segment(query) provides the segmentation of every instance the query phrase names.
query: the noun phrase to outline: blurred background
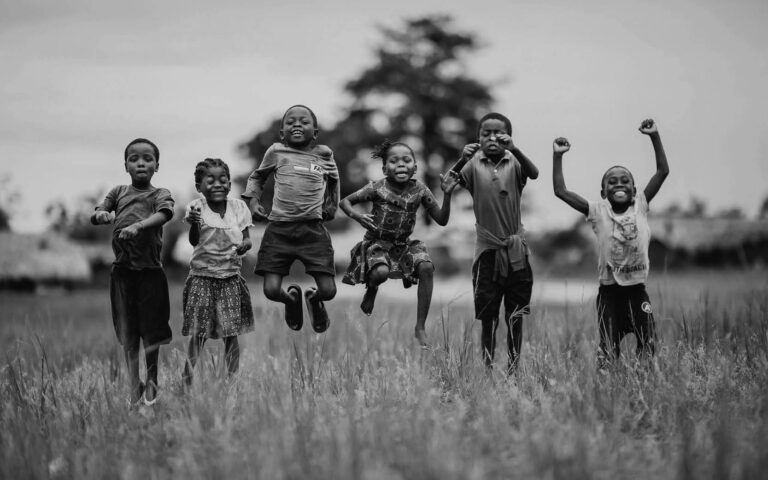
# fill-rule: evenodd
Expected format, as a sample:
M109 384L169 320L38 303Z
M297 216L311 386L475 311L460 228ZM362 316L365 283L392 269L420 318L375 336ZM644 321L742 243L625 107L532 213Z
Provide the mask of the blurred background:
M551 141L566 135L574 146L565 158L567 186L590 200L599 197L599 178L610 165L622 164L631 169L641 189L656 169L651 142L636 129L645 117L657 120L672 172L652 206L652 268L726 267L762 268L768 258L768 170L763 153L768 147L768 96L764 94L768 71L768 4L760 0L745 0L728 4L715 1L486 1L360 2L324 1L264 2L237 1L93 2L78 0L57 2L0 0L0 56L4 71L0 99L0 283L26 289L45 284L75 285L94 281L111 264L110 227L92 228L87 218L110 186L129 182L122 159L124 147L134 137L149 137L161 147L160 168L152 183L171 189L180 209L195 196L192 173L197 160L219 156L229 163L236 178L235 196L267 147L277 139L278 123L286 107L298 103L309 105L319 117L320 141L335 150L344 195L381 176L380 161L370 159L370 148L386 138L405 140L417 150L420 177L441 196L437 177L456 160L463 145L476 139L477 118L492 109L512 119L514 142L539 166L542 175L524 189L524 216L537 270L558 274L594 276L593 235L578 214L553 196L551 182ZM425 240L441 274L466 273L472 250L473 220L468 195L457 194L448 228L420 225L414 237ZM179 213L166 227L165 265L183 278L190 249ZM364 232L341 213L331 224L339 269L346 268L349 250ZM253 236L258 241L264 225L256 225Z

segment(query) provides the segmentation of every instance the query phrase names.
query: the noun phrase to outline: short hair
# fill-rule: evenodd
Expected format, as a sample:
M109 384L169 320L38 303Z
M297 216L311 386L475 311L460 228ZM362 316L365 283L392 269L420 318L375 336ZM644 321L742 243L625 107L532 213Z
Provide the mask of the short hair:
M124 161L127 161L128 153L129 148L133 145L141 143L145 143L151 146L154 152L155 158L159 164L159 159L160 155L159 148L151 141L147 139L143 138L136 138L129 143L126 147L124 153Z
M608 173L615 168L620 168L626 171L631 180L634 185L635 182L632 173L626 167L619 165L614 165L606 170L601 180L601 190L604 188Z
M231 180L230 172L228 166L225 162L218 158L205 158L196 165L194 173L195 185L200 184L202 180L205 173L211 168L216 167L220 167L224 169L229 180Z
M500 113L496 112L490 112L483 116L478 123L477 136L479 138L482 127L483 122L490 119L496 119L501 121L504 123L507 130L507 134L512 135L512 128L511 121L504 115Z
M285 111L281 121L280 128L282 129L283 124L284 124L287 113L292 109L298 107L305 108L310 114L313 120L314 125L315 129L319 129L317 118L314 112L310 108L305 105L301 104L297 104L290 107Z
M388 153L391 148L398 145L403 146L409 150L415 162L415 154L413 150L410 146L403 142L393 142L387 138L383 142L375 147L374 148L371 154L371 158L378 158L382 160L382 164L386 164L386 158Z

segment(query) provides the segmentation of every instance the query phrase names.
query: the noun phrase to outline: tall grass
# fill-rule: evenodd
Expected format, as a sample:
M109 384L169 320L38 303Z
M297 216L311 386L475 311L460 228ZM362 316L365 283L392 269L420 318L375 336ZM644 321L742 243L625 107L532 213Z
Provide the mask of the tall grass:
M412 338L414 304L380 301L372 317L361 316L356 301L337 300L328 305L334 321L328 334L292 333L283 325L280 310L264 302L257 305L257 331L242 338L241 371L230 381L224 377L222 342L208 342L191 393L182 393L183 338L162 351L161 401L152 408L128 409L123 360L112 336L105 292L79 292L73 297L3 297L1 334L4 344L0 370L0 474L2 478L315 478L395 479L404 478L764 478L768 460L768 336L768 285L759 275L729 274L727 278L668 278L649 285L663 342L652 362L637 362L627 339L621 363L605 375L595 369L596 328L591 300L573 305L539 305L526 320L522 360L517 374L509 377L499 369L487 373L481 363L469 301L434 306L427 327L434 346L426 351L417 347ZM501 366L506 362L502 339L497 354Z

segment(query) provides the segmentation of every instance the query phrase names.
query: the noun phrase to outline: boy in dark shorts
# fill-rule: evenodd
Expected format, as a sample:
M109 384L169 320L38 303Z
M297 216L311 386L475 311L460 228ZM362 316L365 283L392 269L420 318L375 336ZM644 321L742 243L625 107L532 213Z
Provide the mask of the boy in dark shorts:
M275 143L267 150L260 165L248 178L246 191L241 195L249 204L254 220L268 220L257 258L255 273L264 277L264 293L267 298L285 304L285 320L291 330L300 330L303 324L302 301L306 301L313 329L318 333L326 331L330 322L324 303L336 295L334 253L329 233L322 222L334 218L339 203L339 176L332 150L326 146L314 144L319 131L315 114L306 106L294 105L284 113L280 135L282 143ZM315 279L317 288L308 288L302 300L301 287L296 284L289 285L285 291L282 287L283 277L289 274L291 265L296 260L303 262L307 273ZM272 209L268 215L260 202L264 185L270 175L274 175L274 193Z
M90 222L95 225L113 223L112 247L116 258L112 267L110 283L110 293L113 321L117 337L124 350L130 384L130 401L133 406L142 400L149 406L157 400L159 345L170 343L172 334L169 324L169 302L167 281L161 264L162 226L173 217L174 202L168 189L154 187L150 181L159 167L159 151L156 145L149 140L138 138L129 143L124 152L124 168L131 178L131 185L117 185L108 193L102 203L96 206ZM139 375L139 350L143 341L147 374L146 384L141 381Z
M654 198L669 173L668 163L655 122L648 118L641 123L639 131L650 137L654 149L657 170L643 191L637 194L633 177L629 170L621 166L610 167L603 176L601 183L601 201L590 202L566 188L562 168L562 156L571 148L568 140L561 137L554 140L553 147L553 183L555 195L573 208L586 216L596 234L598 247L598 273L600 285L596 302L597 306L599 335L598 367L602 369L609 363L619 357L621 340L627 334L635 334L637 341L637 354L654 354L656 338L651 304L645 286L649 269L648 249L650 240L650 231L647 220L649 202Z
M480 119L478 132L479 143L468 144L463 149L461 162L466 162L458 173L460 183L473 196L473 209L476 220L476 236L474 260L472 268L474 296L475 318L482 322L482 356L487 367L491 367L493 362L501 302L504 301L509 358L507 371L511 373L517 367L522 343L523 314L528 314L534 276L528 261L528 249L521 220L520 206L522 191L528 179L536 179L539 173L537 167L512 143L512 129L510 120L502 114L491 112Z

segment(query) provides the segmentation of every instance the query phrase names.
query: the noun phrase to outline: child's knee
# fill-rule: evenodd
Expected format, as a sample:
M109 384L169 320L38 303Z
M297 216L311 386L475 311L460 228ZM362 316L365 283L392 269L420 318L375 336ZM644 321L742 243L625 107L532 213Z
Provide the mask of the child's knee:
M434 266L431 262L424 262L420 263L417 268L417 274L419 279L433 278L435 269Z
M369 274L369 281L373 283L379 284L384 282L388 277L390 270L388 266L384 264L379 264L372 269Z
M318 285L318 289L317 293L319 297L323 300L330 300L334 298L337 292L336 284L331 284L329 285Z
M263 291L266 298L273 301L277 301L281 299L281 286L279 285L264 283Z

